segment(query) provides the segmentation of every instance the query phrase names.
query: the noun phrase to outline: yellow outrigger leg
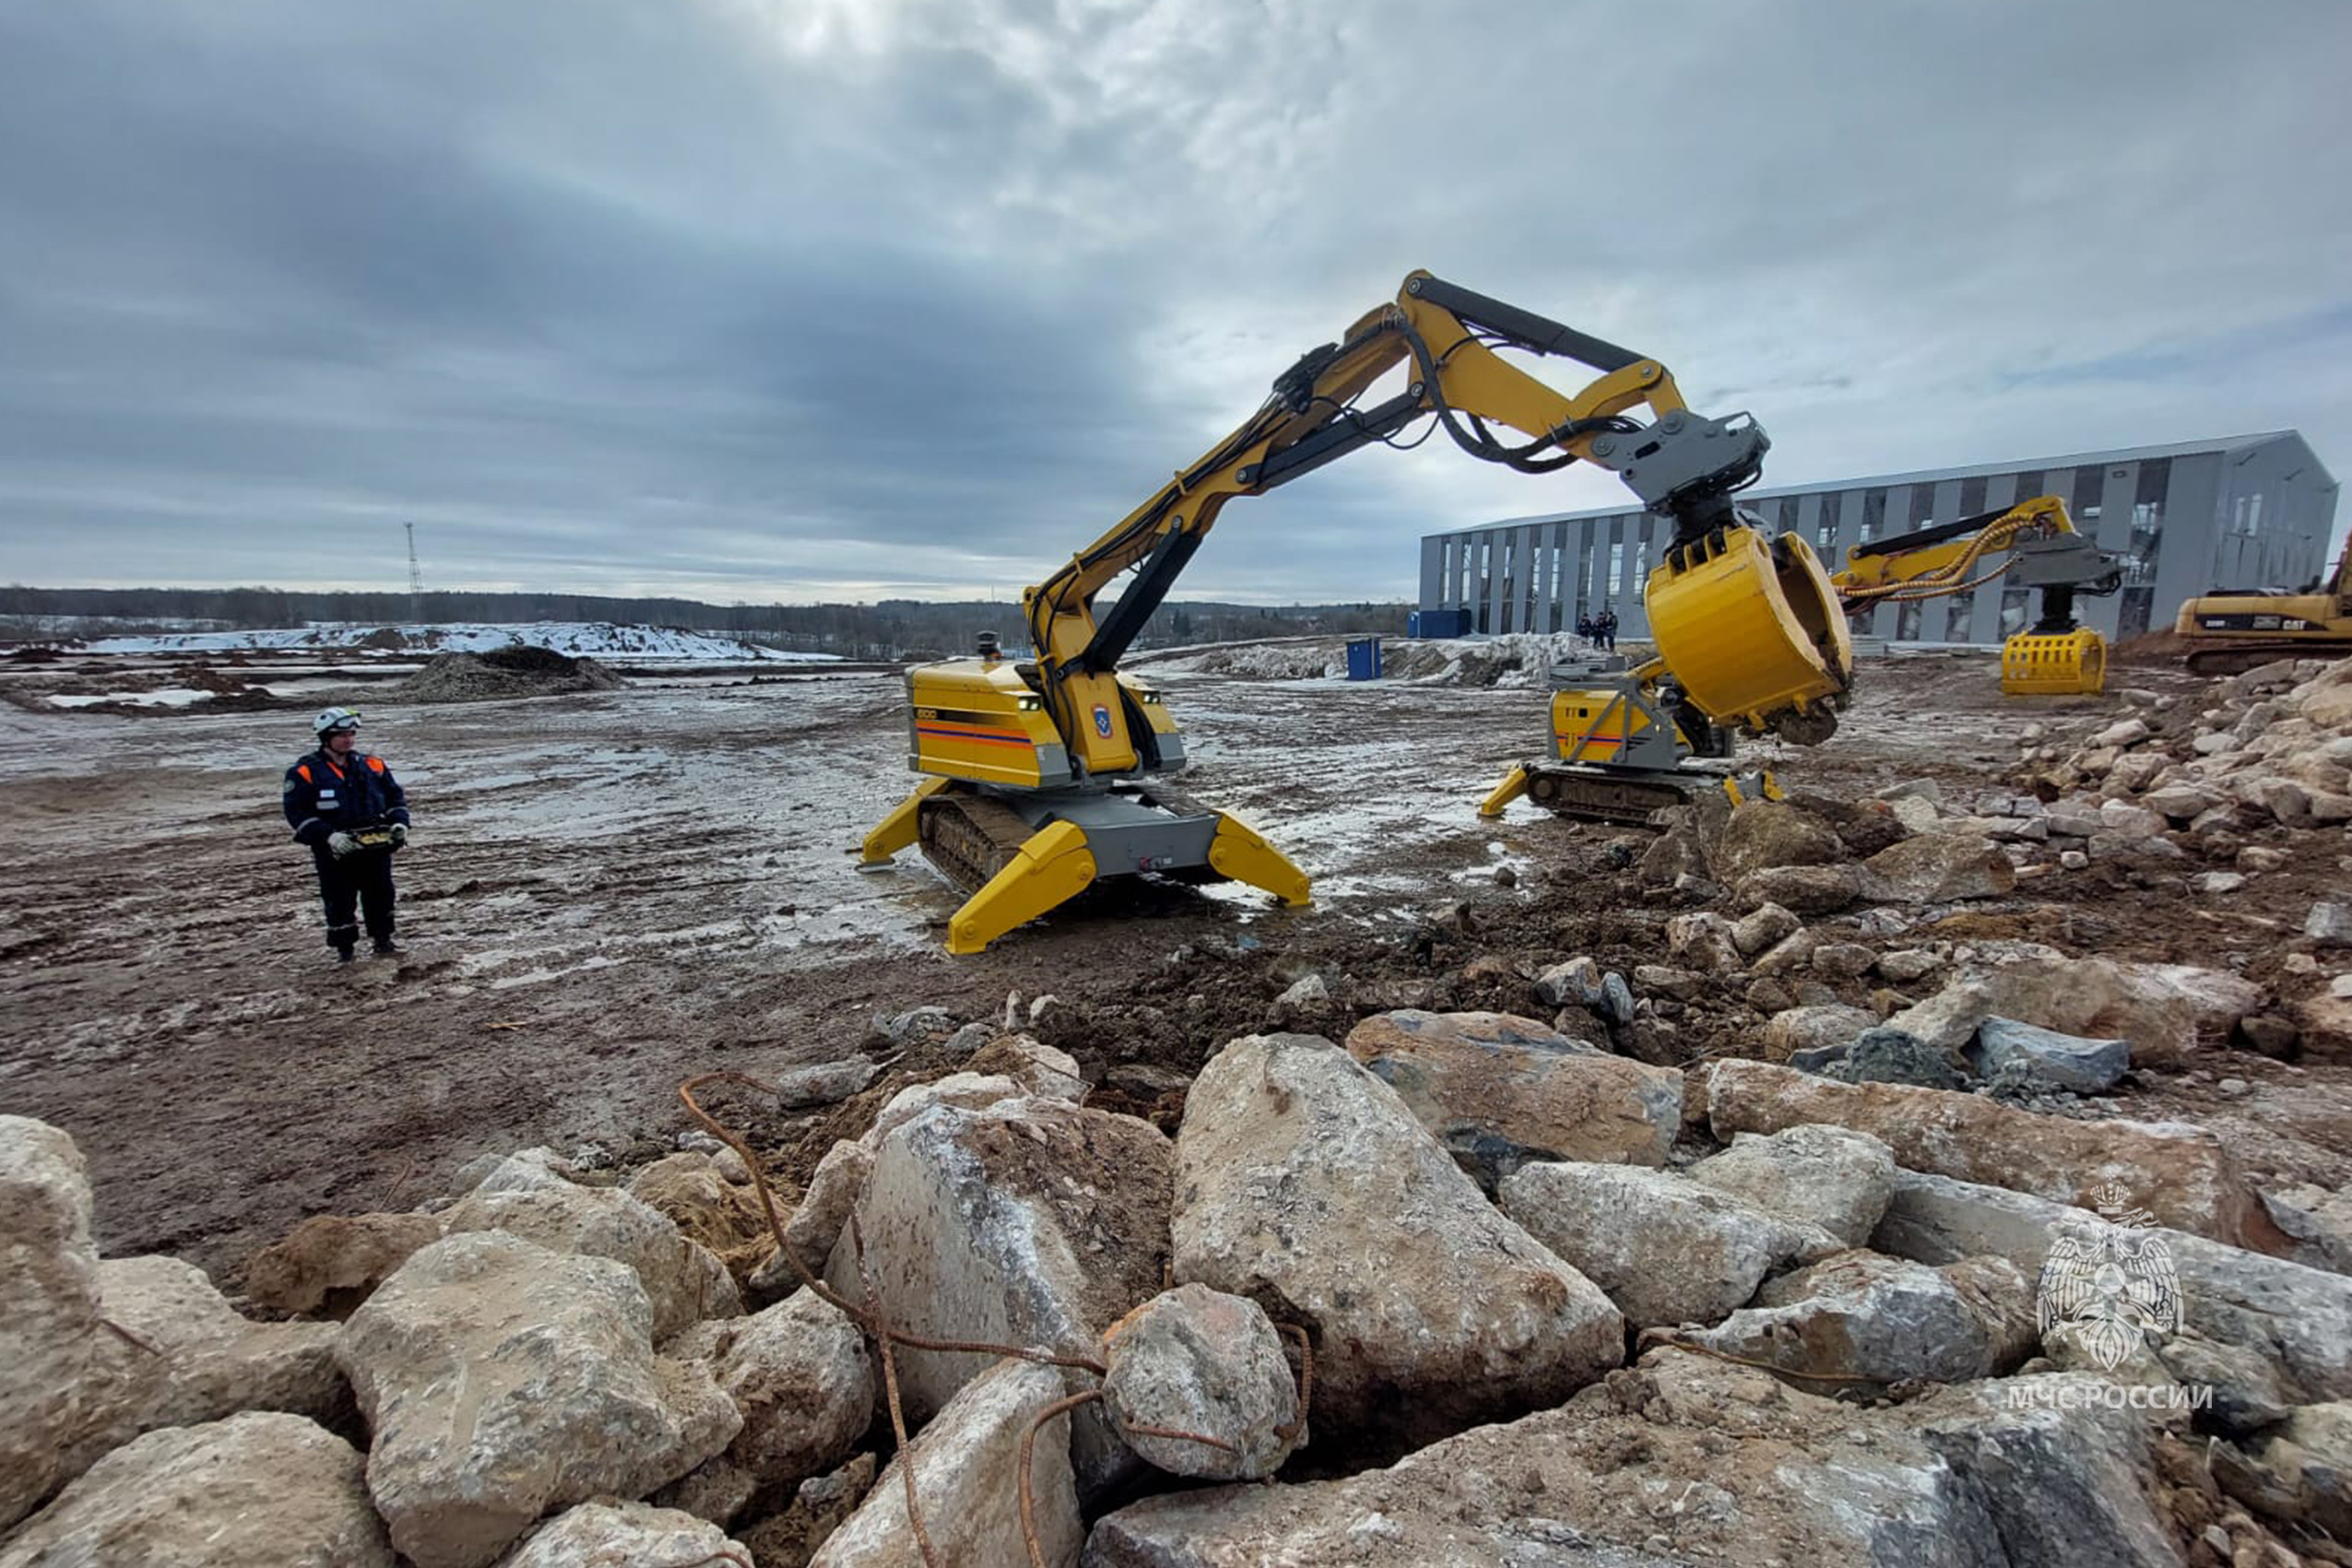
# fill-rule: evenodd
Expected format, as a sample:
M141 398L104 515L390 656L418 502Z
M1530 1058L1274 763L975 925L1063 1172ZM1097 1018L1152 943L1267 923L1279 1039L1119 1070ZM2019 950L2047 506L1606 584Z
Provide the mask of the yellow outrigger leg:
M1211 869L1231 879L1271 892L1293 907L1304 906L1311 902L1309 877L1260 835L1231 815L1221 812L1208 857Z
M1753 777L1755 786L1752 793L1743 789L1740 778L1734 775L1726 775L1721 782L1722 789L1733 808L1755 800L1777 802L1786 801L1787 796L1769 770L1759 770Z
M1523 763L1515 766L1485 798L1478 808L1478 817L1490 819L1501 817L1508 805L1527 794L1531 774L1529 767Z
M2002 690L2008 695L2085 695L2103 692L2106 671L2106 644L2099 633L2086 627L2057 634L2021 633L2004 642L2002 658Z
M897 852L916 844L918 835L918 818L920 802L948 787L952 781L942 777L926 778L863 839L860 865L870 867L887 863Z
M1025 840L1015 857L963 904L950 921L948 949L952 955L981 953L995 939L1039 916L1084 890L1096 878L1096 865L1082 831L1073 823L1058 820Z

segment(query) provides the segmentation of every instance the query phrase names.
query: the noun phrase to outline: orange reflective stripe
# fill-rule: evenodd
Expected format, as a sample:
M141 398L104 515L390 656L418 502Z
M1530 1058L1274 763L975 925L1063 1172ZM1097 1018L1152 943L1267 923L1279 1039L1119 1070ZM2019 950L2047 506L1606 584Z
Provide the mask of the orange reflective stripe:
M298 764L296 771L305 784L312 782L312 776L306 764Z
M367 760L369 768L373 772L380 773L384 771L384 765L381 759L371 755Z

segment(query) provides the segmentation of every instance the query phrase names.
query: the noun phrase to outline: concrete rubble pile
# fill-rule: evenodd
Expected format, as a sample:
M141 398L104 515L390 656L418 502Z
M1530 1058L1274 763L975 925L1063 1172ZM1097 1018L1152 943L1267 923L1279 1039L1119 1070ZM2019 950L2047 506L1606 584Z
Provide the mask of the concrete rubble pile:
M831 1567L920 1562L916 1520L943 1562L1124 1567L1462 1562L2293 1564L2324 1561L2352 1517L2352 1276L2341 1194L2257 1191L2230 1148L2200 1128L2082 1113L2149 1055L2185 1052L2257 998L2122 964L2062 999L2032 951L1893 949L1827 939L1784 904L1680 915L1647 977L1565 955L1523 979L1553 1018L1404 1008L1358 1015L1344 1039L1272 1032L1230 1039L1185 1087L1173 1132L1104 1107L1078 1060L1003 1021L888 1020L958 1061L919 1082L804 1073L782 1098L863 1106L786 1204L792 1262L746 1245L732 1270L702 1243L743 1209L751 1172L733 1149L688 1148L617 1183L538 1149L479 1161L418 1213L315 1220L254 1261L252 1319L183 1264L96 1256L81 1156L54 1127L0 1117L0 1568L59 1562L413 1564L439 1568L719 1561ZM1736 978L1812 933L1795 975L1918 987L1918 997L1777 1032L1755 1015L1755 1056L1666 1067L1625 1053L1684 973ZM2116 1222L2168 1261L2179 1315L2144 1314L2119 1347L2094 1322L2044 1322L2062 1245ZM1853 855L1782 819L1731 835L1752 878L1791 845L1866 867L1919 832ZM904 1336L890 1361L911 1440L893 1441L875 1324Z
M2196 897L2261 908L2277 873L2321 857L2334 864L2352 817L2352 662L2279 660L2215 684L2195 697L2124 690L2130 713L2075 733L2039 725L2027 729L2017 781L2047 803L2040 817L2069 847L2062 856L2075 870L2107 862L2148 875L2173 878ZM2334 1054L2352 1049L2352 996L2317 986L2278 1011L2249 1022L2244 1042L2276 1056L2311 1045ZM2295 912L2299 933L2322 949L2352 944L2352 904L2323 902Z

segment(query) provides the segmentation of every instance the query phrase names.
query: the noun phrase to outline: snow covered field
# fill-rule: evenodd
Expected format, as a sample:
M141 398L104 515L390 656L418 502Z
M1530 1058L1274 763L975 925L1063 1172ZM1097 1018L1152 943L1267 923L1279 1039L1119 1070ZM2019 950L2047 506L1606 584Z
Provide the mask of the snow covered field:
M571 656L592 656L601 660L651 660L693 662L833 662L836 655L777 650L723 636L660 627L590 622L544 622L514 625L464 623L384 626L377 623L320 624L299 628L104 638L90 642L77 651L101 654L201 654L242 651L351 651L385 657L412 656L417 653L479 653L523 644L542 646Z

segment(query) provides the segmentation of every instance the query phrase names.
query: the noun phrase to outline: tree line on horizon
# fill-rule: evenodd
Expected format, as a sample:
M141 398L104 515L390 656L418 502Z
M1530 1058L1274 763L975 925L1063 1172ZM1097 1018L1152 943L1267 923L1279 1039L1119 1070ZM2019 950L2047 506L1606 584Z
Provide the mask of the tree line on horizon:
M414 607L406 592L287 590L268 587L94 589L0 586L0 636L96 636L289 628L316 623L380 625L568 621L642 624L728 636L775 648L877 659L940 657L969 652L981 631L997 631L1009 650L1026 642L1017 603L893 599L866 604L717 604L675 597L622 597L571 594L449 591L425 593ZM1136 643L1139 647L1225 642L1304 633L1401 635L1411 607L1403 602L1371 601L1276 607L1170 600L1158 607Z

